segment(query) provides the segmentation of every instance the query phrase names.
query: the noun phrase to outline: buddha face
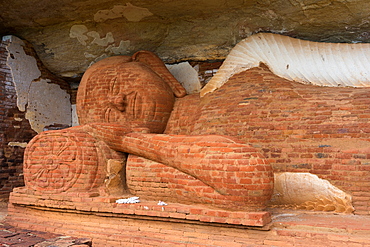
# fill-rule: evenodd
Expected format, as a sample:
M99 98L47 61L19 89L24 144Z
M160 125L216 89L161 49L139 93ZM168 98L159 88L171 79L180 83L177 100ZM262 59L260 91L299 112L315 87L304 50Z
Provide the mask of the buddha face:
M117 123L127 127L138 128L148 128L151 133L162 133L166 125L174 104L174 96L172 91L168 85L150 68L139 62L126 62L112 66L104 66L100 68L94 68L94 71L89 73L87 80L84 78L80 86L83 93L78 93L78 107L79 119L81 124L102 122L107 123Z

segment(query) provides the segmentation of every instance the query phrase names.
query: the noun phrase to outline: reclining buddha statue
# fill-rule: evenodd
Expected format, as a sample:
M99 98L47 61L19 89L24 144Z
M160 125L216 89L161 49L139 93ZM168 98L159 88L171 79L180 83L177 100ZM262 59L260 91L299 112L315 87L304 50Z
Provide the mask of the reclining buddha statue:
M231 210L262 210L272 195L273 185L273 175L271 167L258 150L234 137L218 135L176 135L169 133L163 134L177 98L186 96L186 91L170 73L162 61L153 53L146 51L140 51L131 56L117 56L104 59L91 66L85 73L78 88L77 101L77 110L80 126L59 130L45 131L36 136L28 145L25 153L24 170L25 182L28 193L41 194L71 194L81 196L93 196L110 197L135 196L135 185L128 179L127 167L130 163L130 157L139 157L162 164L191 179L196 183L184 182L181 176L174 176L169 183L182 184L183 192L179 189L170 197L166 197L167 201L189 204L199 204ZM161 201L163 193L150 191L151 197ZM161 171L153 170L153 176L160 179ZM186 196L185 190L194 192L191 197ZM145 195L139 195L145 200Z

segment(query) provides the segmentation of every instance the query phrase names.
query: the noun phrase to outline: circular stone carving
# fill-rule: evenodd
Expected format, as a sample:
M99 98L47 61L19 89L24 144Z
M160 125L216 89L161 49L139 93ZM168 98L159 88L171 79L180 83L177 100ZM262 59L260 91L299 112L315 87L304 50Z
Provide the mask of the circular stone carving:
M29 144L25 152L24 171L25 182L26 186L35 190L50 193L57 193L67 191L85 191L91 189L95 184L101 174L97 170L99 166L98 156L94 140L89 135L82 133L54 131L44 132L36 136Z

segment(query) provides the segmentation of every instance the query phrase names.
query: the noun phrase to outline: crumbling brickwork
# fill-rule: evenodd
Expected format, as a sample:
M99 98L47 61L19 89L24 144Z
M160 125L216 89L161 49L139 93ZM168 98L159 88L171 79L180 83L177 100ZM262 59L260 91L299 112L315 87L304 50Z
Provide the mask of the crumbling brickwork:
M8 48L13 39L4 38L0 42L0 129L0 200L6 200L14 187L24 186L23 169L23 156L26 145L37 133L33 130L29 120L26 117L26 111L20 111L17 102L17 93L11 69L6 62L15 55L8 52ZM58 84L65 92L71 93L68 83L58 78L44 67L32 47L28 42L24 41L24 45L22 47L27 55L35 58L37 62L37 67L41 73L40 78L44 79L50 83ZM29 72L25 70L23 73L27 74ZM57 128L59 128L58 123L55 123ZM54 102L47 102L54 104ZM22 67L20 69L22 73Z
M10 70L6 64L8 53L6 46L6 41L0 41L0 111L0 191L0 200L6 200L13 188L24 185L23 178L23 155L25 146L20 146L29 141L36 133L31 128L28 121L25 118L25 112L21 112L17 107L15 87L12 81Z

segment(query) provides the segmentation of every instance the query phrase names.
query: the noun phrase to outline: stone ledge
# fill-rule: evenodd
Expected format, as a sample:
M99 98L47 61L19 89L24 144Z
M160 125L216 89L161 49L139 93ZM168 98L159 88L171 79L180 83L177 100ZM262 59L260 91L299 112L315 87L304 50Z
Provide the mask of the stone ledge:
M328 213L279 209L269 209L273 221L269 225L269 230L261 231L261 227L252 227L237 225L210 223L176 219L167 218L168 221L155 220L155 217L69 210L33 206L10 203L6 221L9 225L24 229L29 229L82 238L88 238L92 240L93 246L99 247L134 246L178 246L182 247L197 246L243 247L248 246L304 246L308 247L317 246L323 247L336 246L370 246L369 234L370 230L370 216L347 215Z
M202 223L225 224L225 225L238 227L239 226L252 227L263 230L268 230L268 225L271 221L271 217L270 213L265 211L257 212L230 211L214 208L210 208L200 205L188 205L176 203L170 203L165 206L157 205L157 201L143 201L133 204L119 204L114 201L121 198L103 197L99 197L91 193L78 194L78 193L71 194L45 195L39 195L31 194L23 187L14 189L11 194L9 202L16 205L41 208L44 210L55 211L65 211L77 213L87 213L112 217L149 218L153 220L177 222Z

